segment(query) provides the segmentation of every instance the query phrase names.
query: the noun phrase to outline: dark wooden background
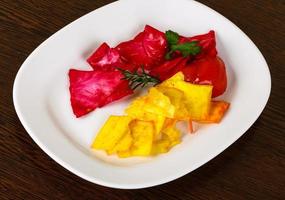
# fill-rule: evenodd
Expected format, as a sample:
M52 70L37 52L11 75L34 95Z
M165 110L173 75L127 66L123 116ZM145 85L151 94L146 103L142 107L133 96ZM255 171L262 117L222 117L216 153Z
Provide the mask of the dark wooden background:
M58 1L38 0L0 0L0 199L123 199L259 199L285 199L285 76L285 0L221 0L217 1L209 0L199 0L221 13L238 25L258 46L268 62L272 77L272 91L270 99L263 113L252 127L236 142L219 156L197 170L175 181L155 187L138 190L122 190L108 188L87 182L66 170L46 155L31 139L20 123L14 109L12 99L12 86L17 71L24 60L38 45L55 32L79 17L112 1L108 0L62 0Z

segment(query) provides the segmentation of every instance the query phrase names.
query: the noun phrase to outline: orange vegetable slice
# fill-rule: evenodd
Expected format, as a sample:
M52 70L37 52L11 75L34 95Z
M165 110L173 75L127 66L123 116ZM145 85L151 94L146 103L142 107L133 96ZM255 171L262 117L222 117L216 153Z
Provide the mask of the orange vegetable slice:
M194 133L193 125L193 121L190 119L188 122L189 131L190 133Z
M219 123L222 119L224 115L228 109L230 105L230 103L223 101L212 101L211 104L209 114L204 118L198 121L198 122L203 123Z

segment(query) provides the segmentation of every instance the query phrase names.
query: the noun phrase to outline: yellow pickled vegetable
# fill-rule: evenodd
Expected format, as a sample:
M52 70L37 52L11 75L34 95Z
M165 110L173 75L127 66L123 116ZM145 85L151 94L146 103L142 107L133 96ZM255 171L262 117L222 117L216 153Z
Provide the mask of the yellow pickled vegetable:
M184 92L178 89L171 87L165 87L162 86L158 87L159 92L160 91L170 99L171 103L175 108L174 118L180 120L187 119L189 118L189 114L186 108L185 104L184 100L185 102Z
M138 120L133 120L130 124L130 128L133 139L134 138L132 147L131 148L131 154L135 156L147 156L151 154L152 144L153 143L154 127L153 122Z
M108 154L113 154L119 152L123 152L128 151L131 146L133 142L133 139L129 129L125 134L120 140L114 147L113 149L107 151Z
M164 153L168 152L172 147L180 143L181 141L181 135L179 131L175 128L174 127L170 127L165 129L164 129L162 133L162 138L159 140L153 143L152 152L153 155Z
M154 155L168 152L169 151L171 147L171 143L168 138L165 134L162 134L162 138L158 141L154 142L152 149L152 150L151 154Z
M163 132L168 138L169 143L170 141L170 146L172 147L181 142L181 134L179 130L177 129L175 128L177 127L171 127L164 129Z
M153 122L154 128L154 140L156 140L160 138L160 134L166 119L165 117L161 115L157 115L150 113L144 113L143 117L139 118L136 119L147 121L149 121Z
M215 101L211 102L212 86L206 85L197 85L185 82L183 73L179 72L174 76L155 87L151 88L146 95L138 98L131 103L125 111L127 116L111 116L100 130L93 143L91 148L104 150L109 154L116 154L121 158L125 158L133 156L150 156L168 152L174 146L181 142L181 133L176 127L176 123L181 120L189 122L189 128L191 133L193 130L192 121L207 123L218 123L228 108L230 104L220 101Z
M169 98L161 93L160 91L155 88L151 88L146 96L137 99L131 103L131 104L125 111L129 116L136 117L141 117L145 112L163 116L167 117L171 117L170 118L174 116L175 108L171 103Z
M158 86L158 90L161 87L172 87L180 90L184 92L184 103L189 115L188 117L192 119L193 120L200 120L206 117L208 114L210 106L212 91L212 86L210 85L198 85L189 83L184 81L184 76L181 71L169 79L165 81Z
M165 117L161 115L157 115L152 113L146 112L141 112L141 110L137 110L137 112L135 113L131 113L130 116L131 116L135 119L137 119L145 121L152 121L154 125L155 131L154 135L154 139L160 138L160 133L162 129L165 122Z
M129 126L128 125L132 119L131 117L125 116L110 116L101 129L95 139L91 147L95 149L99 149L104 150L111 151L115 146L121 139L129 130Z
M128 151L119 151L118 153L118 157L122 158L126 158L132 156L131 152L129 151L131 150L126 150Z

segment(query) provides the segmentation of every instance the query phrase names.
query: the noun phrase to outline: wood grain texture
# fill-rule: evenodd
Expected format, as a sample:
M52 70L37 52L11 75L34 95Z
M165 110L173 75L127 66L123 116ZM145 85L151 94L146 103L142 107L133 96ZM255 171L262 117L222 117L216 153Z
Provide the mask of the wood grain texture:
M19 121L14 109L12 99L12 86L17 71L24 60L38 45L55 32L72 21L85 14L112 1L108 0L66 0L56 1L34 0L0 0L0 7L0 199L127 199L255 199L285 199L285 76L285 0L221 0L217 1L205 0L200 1L216 10L237 24L258 46L268 62L272 77L272 91L270 99L263 113L252 127L241 138L225 151L207 164L187 175L172 182L155 187L138 190L127 190L111 189L87 182L66 170L51 159L36 145L26 132Z

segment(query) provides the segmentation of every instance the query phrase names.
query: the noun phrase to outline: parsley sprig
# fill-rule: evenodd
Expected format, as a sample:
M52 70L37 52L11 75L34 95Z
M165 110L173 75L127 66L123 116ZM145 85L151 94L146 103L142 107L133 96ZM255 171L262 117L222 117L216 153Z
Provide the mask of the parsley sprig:
M172 57L173 52L178 51L185 57L189 56L190 55L196 55L201 52L201 48L198 44L198 41L187 42L179 44L178 45L179 40L179 36L178 33L169 30L165 32L166 39L168 43L169 50L165 56L165 59L170 60Z

